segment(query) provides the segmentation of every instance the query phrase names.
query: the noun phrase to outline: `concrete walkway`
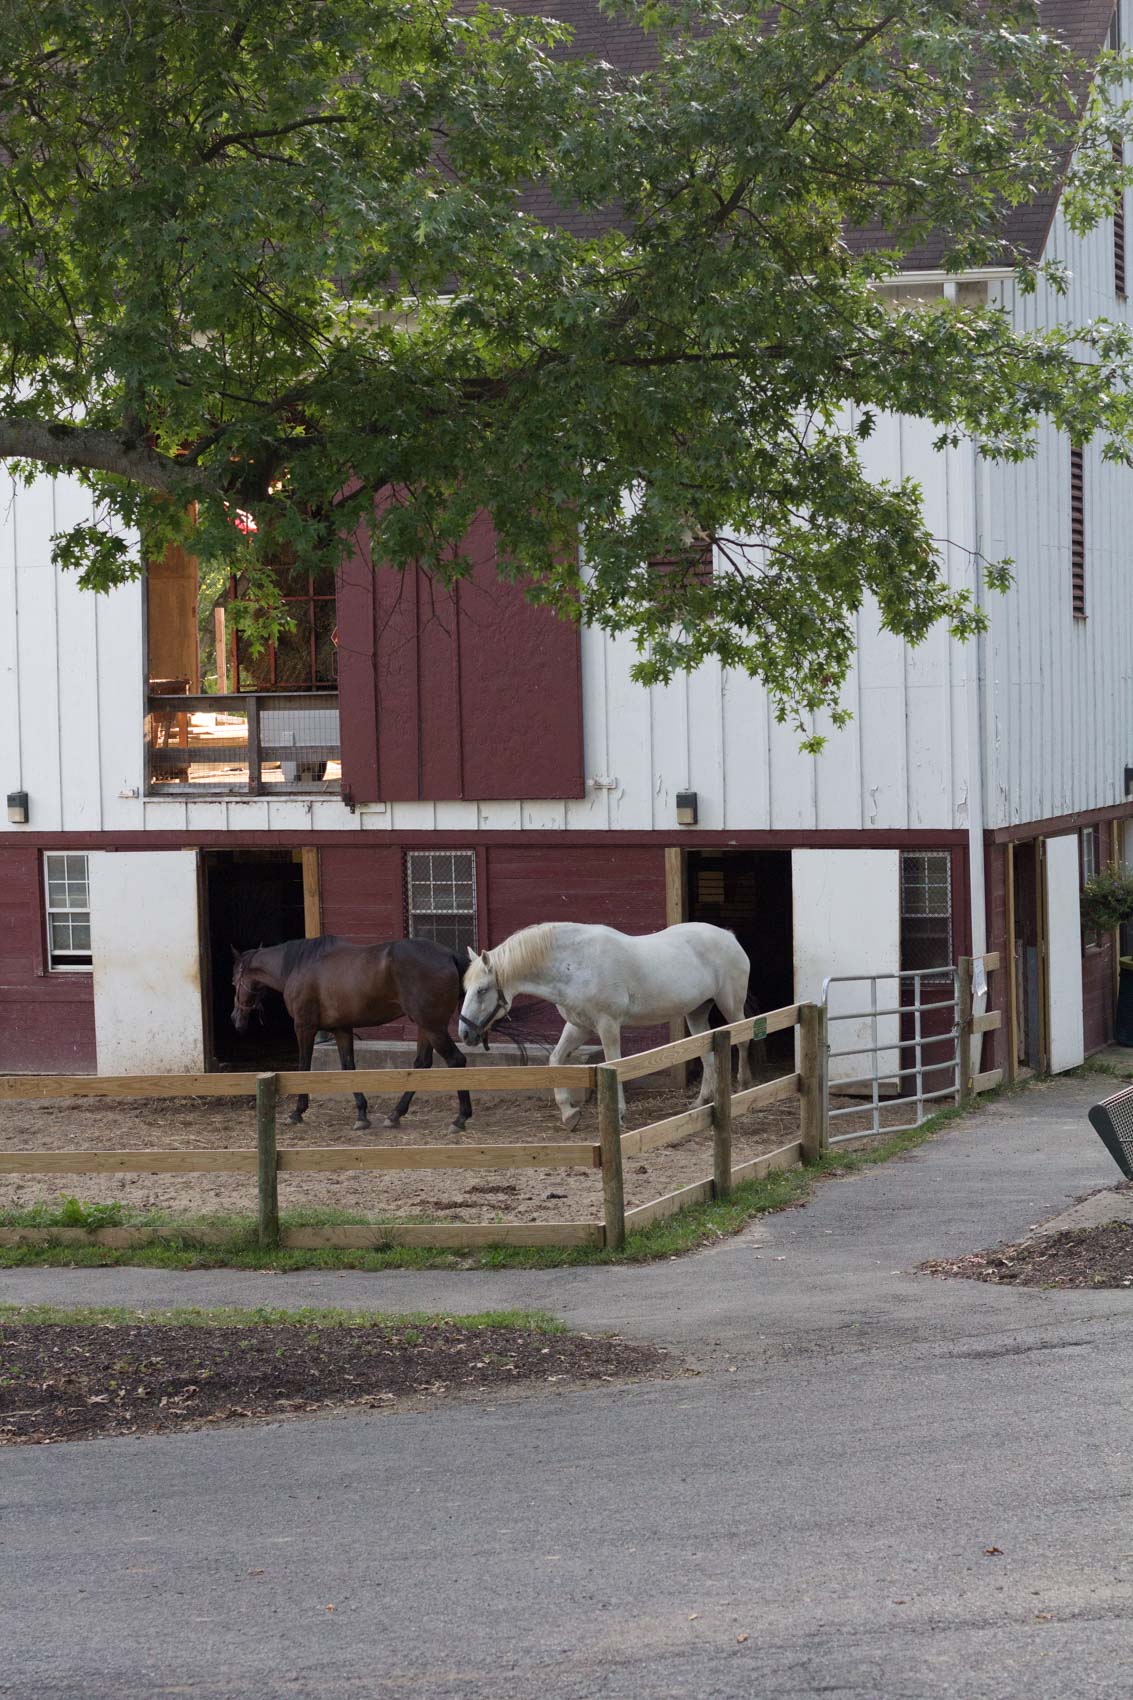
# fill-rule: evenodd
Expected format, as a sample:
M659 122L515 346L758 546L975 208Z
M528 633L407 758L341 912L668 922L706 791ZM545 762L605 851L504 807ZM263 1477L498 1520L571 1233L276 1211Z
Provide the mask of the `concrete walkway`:
M809 1207L779 1214L707 1253L650 1267L539 1272L300 1275L39 1270L0 1272L0 1302L319 1304L465 1311L501 1305L542 1305L581 1325L662 1340L702 1373L645 1385L148 1439L7 1451L0 1474L0 1695L42 1697L423 1695L442 1700L854 1697L858 1700L1112 1700L1133 1686L1130 1418L1133 1413L1133 1299L1125 1293L1015 1291L912 1274L916 1263L1016 1238L1118 1175L1084 1118L1105 1081L1041 1085L947 1130L911 1156L822 1187Z

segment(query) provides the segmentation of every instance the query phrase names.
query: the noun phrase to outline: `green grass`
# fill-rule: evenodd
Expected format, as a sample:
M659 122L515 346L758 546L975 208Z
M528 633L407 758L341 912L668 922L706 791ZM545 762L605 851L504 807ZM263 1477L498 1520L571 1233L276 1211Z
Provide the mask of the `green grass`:
M601 1264L642 1263L686 1254L739 1232L752 1218L804 1202L822 1180L858 1171L912 1151L959 1116L979 1112L946 1108L919 1127L851 1150L834 1148L813 1168L775 1171L765 1179L741 1183L727 1200L703 1203L629 1235L622 1254L595 1247L500 1247L465 1253L419 1248L289 1250L263 1251L257 1244L254 1221L248 1217L218 1216L187 1219L155 1211L130 1211L127 1207L84 1205L75 1200L0 1213L2 1225L35 1227L112 1225L164 1227L171 1235L162 1241L131 1248L57 1244L0 1247L0 1267L60 1266L65 1267L133 1266L180 1270L224 1267L289 1272L312 1270L465 1269L534 1269ZM281 1213L282 1227L350 1224L361 1219L340 1210L302 1209ZM75 1211L121 1211L115 1223L74 1221ZM202 1243L204 1230L224 1235L214 1243ZM984 1094L981 1106L1004 1093Z
M288 1325L314 1328L369 1327L392 1329L450 1324L471 1329L497 1328L518 1329L543 1334L567 1333L566 1325L546 1312L517 1309L490 1310L467 1315L448 1313L386 1313L305 1307L293 1309L221 1307L209 1309L194 1307L152 1311L119 1306L0 1305L0 1328L33 1325L85 1325L115 1327L141 1323L166 1326L214 1327Z

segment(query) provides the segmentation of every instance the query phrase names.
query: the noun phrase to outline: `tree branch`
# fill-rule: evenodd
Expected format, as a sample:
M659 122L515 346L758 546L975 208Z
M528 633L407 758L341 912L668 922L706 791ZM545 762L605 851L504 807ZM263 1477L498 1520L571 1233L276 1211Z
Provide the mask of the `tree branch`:
M103 430L32 419L0 416L0 458L28 460L67 470L105 471L167 495L188 498L218 493L216 487L202 469L183 465L180 461L150 449L144 442Z

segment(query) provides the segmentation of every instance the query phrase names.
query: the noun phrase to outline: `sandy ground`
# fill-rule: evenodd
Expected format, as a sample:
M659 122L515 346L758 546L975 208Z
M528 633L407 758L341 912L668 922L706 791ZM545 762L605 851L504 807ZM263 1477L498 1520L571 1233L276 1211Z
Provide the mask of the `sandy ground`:
M350 1171L280 1175L280 1207L322 1206L375 1217L404 1216L487 1223L503 1216L523 1221L598 1220L601 1216L601 1175L591 1169ZM251 1099L101 1100L64 1099L9 1103L0 1108L0 1150L228 1148L254 1145L254 1113ZM448 1131L454 1107L448 1096L418 1097L398 1130L380 1128L377 1114L390 1106L371 1101L372 1130L353 1133L351 1100L314 1100L302 1127L293 1127L280 1114L280 1148L385 1144L558 1142L570 1137L590 1143L597 1139L596 1109L591 1099L575 1136L566 1136L550 1093L510 1098L485 1094L474 1097L474 1115L463 1137ZM241 1175L37 1175L0 1176L0 1207L27 1206L37 1201L77 1196L88 1202L117 1202L187 1213L247 1212L255 1206L255 1178ZM711 1135L702 1135L625 1162L626 1205L638 1205L712 1172ZM732 1137L736 1163L798 1137L798 1100L789 1100L737 1120ZM644 1090L629 1096L626 1125L633 1129L678 1112L692 1102L692 1090Z

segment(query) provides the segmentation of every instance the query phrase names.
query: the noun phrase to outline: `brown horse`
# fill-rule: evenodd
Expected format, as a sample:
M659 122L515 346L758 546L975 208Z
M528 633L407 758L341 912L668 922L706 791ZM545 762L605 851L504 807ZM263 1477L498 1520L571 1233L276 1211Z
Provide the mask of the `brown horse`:
M354 1070L354 1029L382 1025L406 1015L418 1028L418 1042L413 1068L430 1068L436 1050L450 1067L463 1068L467 1061L449 1034L449 1023L460 1001L464 971L454 953L426 939L408 939L370 946L356 945L330 935L233 953L234 1027L242 1033L268 990L280 991L295 1028L301 1070L310 1070L314 1041L319 1030L330 1030L336 1041L342 1068ZM451 1131L461 1131L472 1114L470 1095L458 1092L459 1112ZM415 1094L406 1091L383 1125L396 1128ZM366 1096L355 1092L356 1130L369 1128ZM309 1102L307 1093L298 1096L289 1121L301 1124Z

